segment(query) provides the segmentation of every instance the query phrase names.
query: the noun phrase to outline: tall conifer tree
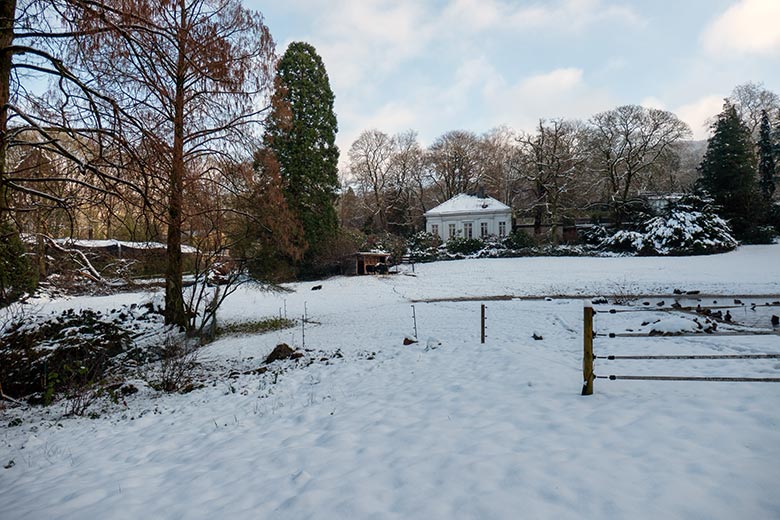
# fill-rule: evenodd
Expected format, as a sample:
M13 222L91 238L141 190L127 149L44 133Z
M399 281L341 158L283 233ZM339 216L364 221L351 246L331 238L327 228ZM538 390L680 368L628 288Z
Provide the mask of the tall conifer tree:
M322 254L327 241L336 235L338 228L338 221L335 203L337 190L339 186L338 175L339 150L335 144L337 121L334 111L334 97L323 62L312 45L302 42L292 42L277 65L277 72L275 97L265 136L265 143L274 153L279 163L285 196L289 206L298 217L303 227L308 248L303 264L303 272L315 270L316 257Z
M709 139L705 155L699 168L702 176L700 180L700 185L710 193L721 210L721 216L728 219L738 238L745 235L756 223L758 205L755 200L756 190L754 145L749 131L741 120L732 104L727 101L713 126L713 136Z

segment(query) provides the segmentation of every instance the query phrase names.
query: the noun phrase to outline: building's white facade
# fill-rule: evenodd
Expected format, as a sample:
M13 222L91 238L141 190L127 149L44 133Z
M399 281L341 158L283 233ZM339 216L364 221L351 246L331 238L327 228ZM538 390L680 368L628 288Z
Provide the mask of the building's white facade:
M489 236L507 236L512 230L512 211L510 207L491 197L481 197L474 195L461 194L454 197L425 213L427 232L439 236L444 242L454 237L471 238L483 238Z

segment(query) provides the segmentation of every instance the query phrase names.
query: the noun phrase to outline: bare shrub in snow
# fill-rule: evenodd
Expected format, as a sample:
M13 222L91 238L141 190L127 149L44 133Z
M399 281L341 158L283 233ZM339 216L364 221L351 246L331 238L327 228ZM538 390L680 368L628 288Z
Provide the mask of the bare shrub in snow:
M179 336L168 336L162 351L160 362L156 369L147 378L150 387L165 392L180 392L191 390L197 366L197 345L193 342Z

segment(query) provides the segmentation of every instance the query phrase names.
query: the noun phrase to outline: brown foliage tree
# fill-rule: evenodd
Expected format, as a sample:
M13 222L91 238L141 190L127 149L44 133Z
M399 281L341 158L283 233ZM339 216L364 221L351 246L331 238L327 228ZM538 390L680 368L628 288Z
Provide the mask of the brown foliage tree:
M77 24L80 32L72 57L95 73L97 87L121 108L122 134L140 150L136 177L143 180L167 228L167 257L165 308L166 322L186 327L187 321L182 293L182 228L190 210L185 201L188 191L201 181L219 184L221 178L231 172L222 168L244 150L252 149L244 139L252 134L251 125L259 123L272 87L274 44L261 15L243 8L239 0L127 0L121 3L93 0L72 4L66 12Z

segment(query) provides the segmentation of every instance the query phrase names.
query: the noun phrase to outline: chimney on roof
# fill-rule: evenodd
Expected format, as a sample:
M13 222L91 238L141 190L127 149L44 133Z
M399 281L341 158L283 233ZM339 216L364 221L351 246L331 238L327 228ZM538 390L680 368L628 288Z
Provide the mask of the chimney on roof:
M477 197L482 199L486 198L484 186L479 186L477 192Z

